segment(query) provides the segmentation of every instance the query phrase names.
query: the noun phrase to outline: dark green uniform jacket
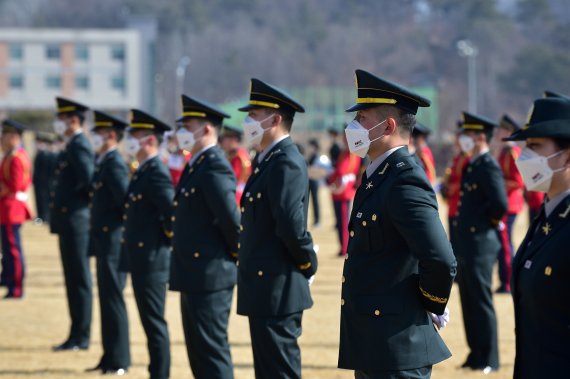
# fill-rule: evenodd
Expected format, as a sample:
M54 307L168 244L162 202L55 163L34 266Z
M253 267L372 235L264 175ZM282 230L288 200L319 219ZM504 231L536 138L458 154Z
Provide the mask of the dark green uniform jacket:
M406 147L402 147L387 157L369 178L365 175L355 197L349 227L350 237L342 282L340 349L338 367L347 369L368 370L404 370L430 366L447 358L451 355L435 328L426 311L442 314L447 304L456 270L455 258L439 217L435 194L423 170L409 154Z
M152 272L164 272L168 275L170 260L170 238L172 234L171 224L172 210L172 202L174 191L170 175L166 166L160 160L156 155L142 164L132 177L128 190L125 206L125 211L124 251L129 271L144 274Z
M306 163L291 139L288 137L275 145L267 154L261 162L256 164L244 190L241 201L242 223L241 227L238 275L238 299L237 310L238 314L250 316L271 316L286 315L310 308L313 304L307 279L316 272L317 262L311 236L307 230L308 180Z
M570 360L570 298L569 294L570 284L570 196L567 196L546 219L539 216L529 230L514 259L512 282L516 328L516 354L514 374L515 379L550 378L559 378L566 377Z
M50 194L52 199L50 204L52 221L50 225L52 233L62 233L62 228L66 228L66 222L78 222L85 223L85 228L88 228L88 214L89 192L94 169L95 160L93 151L89 142L82 132L71 137L65 149L58 155L55 173L55 186L54 191ZM77 215L78 211L82 214ZM77 216L77 220L73 219Z
M201 154L191 167L186 166L176 191L174 202L173 227L174 234L172 241L173 250L171 267L170 290L186 292L210 292L233 287L237 279L237 269L235 263L237 257L239 233L239 213L235 199L236 181L232 169L222 151L217 147L212 147Z
M114 150L107 153L101 162L97 167L94 175L92 189L90 193L91 203L90 255L97 255L102 258L109 254L117 253L113 250L121 245L123 218L124 202L128 184L128 167L118 150ZM119 255L115 254L118 260Z

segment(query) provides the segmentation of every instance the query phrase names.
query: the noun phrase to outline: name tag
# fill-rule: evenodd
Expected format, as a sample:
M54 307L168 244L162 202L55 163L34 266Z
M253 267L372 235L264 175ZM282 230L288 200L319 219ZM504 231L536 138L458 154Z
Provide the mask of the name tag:
M530 269L532 265L532 261L530 260L526 260L524 266L525 269Z

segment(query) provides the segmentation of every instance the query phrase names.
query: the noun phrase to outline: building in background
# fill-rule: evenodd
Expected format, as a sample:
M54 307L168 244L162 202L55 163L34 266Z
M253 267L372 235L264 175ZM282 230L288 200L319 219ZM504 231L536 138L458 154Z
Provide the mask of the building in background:
M120 111L135 107L154 110L154 100L153 87L147 84L153 81L152 71L154 67L152 56L156 34L148 23L138 22L129 29L45 29L23 28L0 28L0 111L37 110L54 109L54 96L58 95L71 98L95 108Z

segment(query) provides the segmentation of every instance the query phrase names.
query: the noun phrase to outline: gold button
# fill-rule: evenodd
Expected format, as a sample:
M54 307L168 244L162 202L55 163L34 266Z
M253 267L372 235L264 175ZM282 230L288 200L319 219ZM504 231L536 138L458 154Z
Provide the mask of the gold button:
M354 232L352 229L350 232L350 237L353 237L354 236Z
M544 274L547 276L551 276L552 272L552 267L550 266L546 266L545 269Z
M237 248L239 249L241 245L240 241L239 243L238 241Z
M341 299L341 306L344 306L345 302L345 300L343 299Z
M249 197L249 202L253 202L253 197Z
M189 193L187 191L185 194L185 197L189 197Z
M257 275L261 277L262 275L263 277L263 270L262 272L261 270L257 272Z
M199 252L196 252L193 254L194 258L198 258L200 256Z
M102 232L108 232L109 230L108 226L103 226L102 230L104 231Z
M362 221L362 226L366 227L367 223L366 221Z
M257 199L259 199L263 196L262 195L259 191L257 194Z
M171 216L171 220L173 223L176 219L176 217L175 216Z
M125 208L129 208L130 205L128 204L130 203L126 203L125 206Z
M241 207L241 212L244 213L245 211L245 207Z
M376 221L377 219L377 215L375 214L373 214L371 218L373 220L371 221Z
M477 188L477 184L473 184L472 188L474 189L472 190L476 190Z
M476 228L474 227L470 227L470 230L473 234L476 230Z
M346 279L343 275L342 278L342 283L345 283Z
M244 230L243 225L240 225L240 231L243 231Z
M191 193L195 193L195 188L191 188Z
M143 242L139 242L138 244L139 245L137 246L142 248L144 245L144 243Z
M123 215L123 220L127 220L127 215Z
M140 200L141 200L143 196L141 195L143 194L138 194L137 198Z
M176 207L178 206L178 201L174 201L173 205Z
M380 316L381 313L380 310L376 309L374 312L374 315L379 316Z

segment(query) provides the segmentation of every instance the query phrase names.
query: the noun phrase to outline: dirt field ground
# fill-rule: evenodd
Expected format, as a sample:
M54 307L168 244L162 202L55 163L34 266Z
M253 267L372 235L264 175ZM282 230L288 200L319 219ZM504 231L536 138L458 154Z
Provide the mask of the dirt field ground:
M0 378L40 377L45 378L97 378L94 374L84 373L85 369L96 364L101 354L99 312L98 305L94 304L91 348L84 352L54 353L49 350L52 345L63 342L67 335L69 323L64 293L63 279L56 237L48 233L47 227L28 224L22 229L27 266L26 298L20 301L6 300L0 302ZM322 226L312 231L316 242L321 246L319 271L312 289L315 306L304 314L303 335L300 340L302 351L303 377L310 379L353 378L352 372L337 369L341 273L343 261L336 256L338 249L336 234L333 229L334 221L329 195L326 190L321 190ZM467 378L477 378L483 375L457 369L467 354L457 288L454 288L449 305L452 319L450 325L441 332L454 357L434 367L432 378L438 379ZM514 325L512 303L510 295L495 295L495 305L498 313L501 362L501 370L488 376L494 378L511 378L514 358ZM192 378L186 355L180 317L179 297L178 293L169 293L167 302L167 318L171 335L171 349L172 355L171 378ZM235 297L234 308L230 322L230 340L237 379L254 378L247 318L235 315ZM125 291L130 321L130 336L133 364L128 373L129 378L147 378L148 357L146 350L146 341L138 316L131 287L129 282ZM517 219L515 243L519 243L523 236L527 223L525 213ZM446 214L442 204L441 214Z

